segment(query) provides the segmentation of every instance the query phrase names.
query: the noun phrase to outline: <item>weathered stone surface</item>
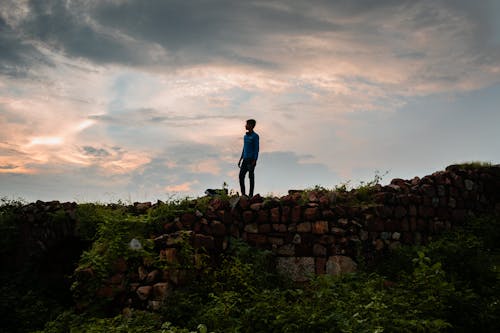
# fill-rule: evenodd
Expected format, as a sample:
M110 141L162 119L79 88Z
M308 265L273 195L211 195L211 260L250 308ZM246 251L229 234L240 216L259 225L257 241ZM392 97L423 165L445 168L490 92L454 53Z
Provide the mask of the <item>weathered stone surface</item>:
M101 287L97 290L96 295L97 297L108 298L112 298L115 294L114 289L113 287L109 285L106 285Z
M301 223L297 224L297 232L303 233L307 233L311 232L311 223L309 222L303 222L305 223Z
M317 221L312 223L312 231L314 234L318 234L322 235L323 234L328 233L329 225L327 221Z
M251 224L247 224L244 228L244 230L245 232L255 234L259 232L259 228L257 223L253 223Z
M332 275L338 275L347 273L351 273L355 272L357 268L357 264L350 258L346 256L330 256L326 264L326 273Z
M277 254L283 256L294 256L295 254L295 246L292 244L285 244L287 245L280 246L276 251Z
M238 197L240 198L238 203L240 208L244 209L244 210L248 209L250 205L250 202L248 198L249 197L243 196Z
M145 202L141 203L139 202L135 202L134 205L135 211L139 214L143 214L147 213L148 209L151 208L152 205L151 202Z
M288 229L286 225L284 224L273 224L272 227L273 231L283 233L287 232Z
M471 180L469 179L465 179L467 180L464 180L465 189L468 191L472 191L475 187L475 183Z
M214 248L215 247L214 238L211 236L200 234L196 234L194 237L193 243L193 247L198 248L204 248L208 250L210 250Z
M280 246L284 244L284 239L280 237L273 237L269 236L268 239L269 243L274 246Z
M148 284L152 284L156 282L160 279L161 275L162 275L160 271L156 269L157 270L154 270L149 273L148 274L145 279L145 282Z
M406 216L407 212L406 208L402 206L397 206L395 209L394 214L397 219L398 217L398 219L403 217Z
M247 236L247 240L250 244L261 245L266 244L268 240L267 236L262 234L248 234Z
M290 221L291 215L291 208L288 206L284 206L283 208L282 206L281 217L281 222L286 224L287 223Z
M255 214L254 212L250 210L247 210L243 212L243 221L248 224L248 223L252 223L254 220Z
M317 258L315 258L315 273L318 275L322 275L326 274L326 264L327 258L321 257Z
M331 229L331 233L337 236L341 236L345 235L346 230L338 227L334 227L332 228Z
M291 222L293 223L297 223L301 221L302 215L302 208L299 206L294 206L291 211Z
M315 259L312 257L278 257L277 260L277 270L282 274L289 277L292 281L299 282L303 282L308 281L310 277L312 277L315 272Z
M320 216L319 212L319 208L315 207L313 208L306 208L304 212L304 219L308 221L314 221Z
M138 288L137 287L136 293L139 299L143 301L147 300L150 296L152 292L153 288L152 286L142 286Z
M257 212L257 222L260 224L266 223L270 223L269 210L265 209L262 209Z
M183 226L192 226L196 219L196 217L194 214L190 213L185 213L181 215L181 222Z
M119 257L116 261L113 266L114 271L119 273L123 273L127 271L128 266L126 261L123 257Z
M160 282L153 285L153 296L154 300L162 301L165 300L168 295L169 291L169 284L166 282Z
M224 236L226 233L226 228L224 224L222 222L218 221L213 221L211 227L213 236Z
M293 237L292 242L294 244L300 244L302 243L302 239L300 235L299 234L295 234Z
M261 203L255 203L250 205L250 209L254 211L258 211L262 208L263 204Z
M259 223L258 228L259 233L264 234L270 233L272 230L271 224L260 224Z
M124 281L124 277L125 277L123 273L119 273L114 275L109 279L109 283L117 285L122 283Z
M281 223L281 219L280 208L279 207L275 207L270 210L271 217L271 222L274 223Z
M316 257L326 257L327 253L327 248L324 246L320 244L314 244L313 247L313 255Z

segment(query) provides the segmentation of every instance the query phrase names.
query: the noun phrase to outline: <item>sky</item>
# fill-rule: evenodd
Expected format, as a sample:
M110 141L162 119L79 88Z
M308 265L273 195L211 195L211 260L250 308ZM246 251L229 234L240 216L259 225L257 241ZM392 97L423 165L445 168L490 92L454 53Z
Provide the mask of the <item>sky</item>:
M0 5L0 197L30 201L55 200L85 202L150 201L202 196L206 188L221 188L225 182L230 190L239 191L237 162L241 154L246 119L254 118L260 139L260 154L255 173L257 194L282 196L290 189L304 189L318 185L330 188L349 182L352 187L381 175L385 183L394 178L409 179L442 170L449 164L471 161L500 162L500 0L366 0L296 1L290 0L200 1L120 0L56 1L1 0Z

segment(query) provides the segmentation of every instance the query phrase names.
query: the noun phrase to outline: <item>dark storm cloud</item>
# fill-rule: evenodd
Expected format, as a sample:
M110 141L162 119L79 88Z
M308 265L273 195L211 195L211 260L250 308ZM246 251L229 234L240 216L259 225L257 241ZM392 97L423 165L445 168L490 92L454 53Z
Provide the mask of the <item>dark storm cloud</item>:
M261 56L249 55L247 51L263 49L273 52L269 38L277 35L284 36L307 35L331 31L357 33L357 40L367 40L380 32L372 26L401 14L409 30L442 24L443 16L439 8L459 13L475 22L475 33L466 42L481 44L488 35L487 5L468 1L443 1L437 6L421 6L421 2L392 0L375 1L369 0L349 1L345 0L308 2L304 1L188 1L180 0L70 2L57 0L33 1L28 2L28 14L21 17L17 23L10 26L2 16L9 10L9 4L0 7L0 41L2 48L0 55L0 71L16 76L32 63L44 58L35 48L25 41L37 41L73 57L88 59L96 63L114 63L136 66L156 64L175 66L215 62L236 63L264 69L276 69L281 65ZM361 19L362 24L358 21L350 22L350 18ZM418 5L420 10L411 12ZM408 52L407 56L417 56ZM409 11L413 14L405 15Z
M24 77L28 75L31 67L35 64L38 64L42 63L47 65L51 64L50 60L46 59L35 47L23 41L18 33L10 28L0 14L0 73L6 75L16 77Z
M299 9L306 6L296 6L290 10L282 10L249 2L219 1L128 1L98 2L91 5L83 3L50 0L29 2L29 13L17 24L14 38L4 20L0 20L2 44L7 51L3 52L4 61L16 59L27 51L12 42L21 37L27 39L40 41L71 56L85 58L98 63L118 63L130 65L139 65L159 63L166 65L180 65L224 60L230 62L266 68L277 66L264 59L255 58L241 53L236 46L255 46L267 33L306 33L316 31L328 31L336 28L334 25L303 14ZM163 59L157 60L158 55L148 54L148 48L159 46L168 53L168 63Z

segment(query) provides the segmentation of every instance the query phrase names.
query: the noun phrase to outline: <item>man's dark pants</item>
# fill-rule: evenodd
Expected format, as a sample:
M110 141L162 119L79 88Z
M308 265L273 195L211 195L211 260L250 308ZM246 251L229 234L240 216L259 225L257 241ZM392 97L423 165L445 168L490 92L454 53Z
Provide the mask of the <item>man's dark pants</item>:
M254 171L255 167L253 159L243 159L240 169L239 175L239 179L241 192L242 195L245 195L245 184L244 180L247 172L249 173L250 186L250 190L249 195L251 198L253 196L254 188Z

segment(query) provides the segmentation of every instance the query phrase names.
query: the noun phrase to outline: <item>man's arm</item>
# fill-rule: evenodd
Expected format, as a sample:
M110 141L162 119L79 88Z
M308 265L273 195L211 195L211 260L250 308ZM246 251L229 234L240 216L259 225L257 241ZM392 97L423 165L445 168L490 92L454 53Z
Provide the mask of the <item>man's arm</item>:
M243 158L244 150L243 148L241 156L238 162L238 167L241 167L241 163Z
M255 153L254 157L253 166L257 166L256 165L258 159L259 151L259 137L260 136L256 135L255 140Z

